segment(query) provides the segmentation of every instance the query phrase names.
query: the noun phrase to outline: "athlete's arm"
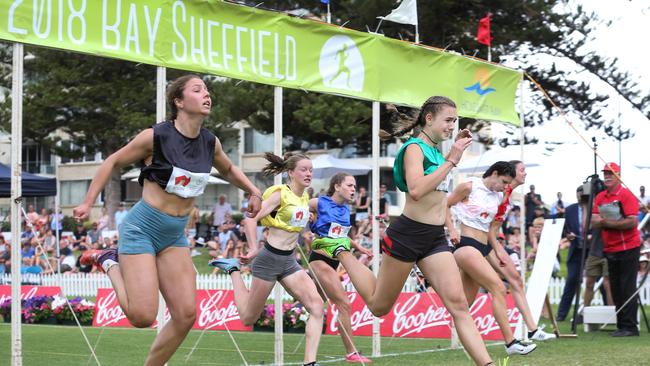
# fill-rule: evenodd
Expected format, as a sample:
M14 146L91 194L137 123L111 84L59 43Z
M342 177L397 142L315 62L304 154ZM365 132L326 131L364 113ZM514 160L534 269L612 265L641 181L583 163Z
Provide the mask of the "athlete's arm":
M466 182L458 185L450 195L448 196L447 200L446 215L445 224L448 230L451 242L455 245L459 244L460 239L460 235L453 224L451 218L451 211L450 207L466 199L469 195L471 191L472 187L472 182Z
M108 181L114 169L118 169L144 159L153 154L153 129L149 128L141 132L126 145L108 157L99 167L90 185L82 203L73 210L73 214L76 219L82 220L88 217L91 206Z

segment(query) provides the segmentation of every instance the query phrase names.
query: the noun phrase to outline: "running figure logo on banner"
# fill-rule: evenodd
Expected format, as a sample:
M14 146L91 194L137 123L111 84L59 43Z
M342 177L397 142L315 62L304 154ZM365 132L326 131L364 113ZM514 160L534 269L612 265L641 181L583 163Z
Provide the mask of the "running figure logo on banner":
M319 66L320 72L325 86L338 89L357 91L363 91L365 71L363 59L361 54L355 43L350 37L341 35L336 35L326 41L321 51Z

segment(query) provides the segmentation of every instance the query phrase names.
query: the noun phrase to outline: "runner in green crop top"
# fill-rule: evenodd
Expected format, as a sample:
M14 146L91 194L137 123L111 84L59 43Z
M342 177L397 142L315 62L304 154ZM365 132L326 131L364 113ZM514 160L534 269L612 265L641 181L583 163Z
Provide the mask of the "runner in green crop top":
M408 188L404 171L404 156L407 147L412 144L417 144L420 148L424 157L423 164L424 176L429 175L445 163L446 161L439 149L435 146L431 146L421 139L416 137L410 137L400 149L395 159L393 170L395 183L400 190L404 192L408 192ZM448 192L450 176L448 174L436 189L438 191Z
M373 314L378 317L387 314L394 304L414 264L418 266L441 298L445 306L454 319L454 323L464 347L478 366L494 365L469 312L467 301L464 295L460 273L453 256L449 250L444 231L446 215L446 193L438 190L452 169L459 161L464 151L472 142L471 133L465 129L460 132L446 157L442 157L438 148L441 142L451 138L457 121L456 106L449 98L437 96L428 99L423 105L417 118L409 120L407 115L400 115L405 121L397 125L393 133L382 132L383 139L399 137L415 129L414 137L402 149L395 163L395 179L402 190L407 192L403 215L392 221L386 232L382 245L383 256L377 278L349 252L349 248L312 245L312 249L335 258L345 267L357 291Z

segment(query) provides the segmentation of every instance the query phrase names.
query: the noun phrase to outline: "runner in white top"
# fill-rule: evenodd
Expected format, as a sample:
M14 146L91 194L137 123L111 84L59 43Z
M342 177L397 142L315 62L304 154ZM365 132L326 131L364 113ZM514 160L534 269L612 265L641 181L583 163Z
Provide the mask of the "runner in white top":
M480 287L485 288L492 296L493 313L506 342L506 351L508 355L519 354L525 355L531 352L536 348L536 344L523 344L514 337L508 319L506 301L506 289L498 274L485 258L493 248L487 244L496 245L496 238L490 238L490 225L496 214L503 197L501 193L516 175L513 165L501 160L488 168L482 179L476 178L461 184L452 192L448 199L448 206L454 209L448 210L447 224L452 242L457 246L454 256L460 269L463 284L468 303L472 304ZM450 210L455 213L461 224L461 231L460 235L451 223ZM499 261L509 260L505 258Z

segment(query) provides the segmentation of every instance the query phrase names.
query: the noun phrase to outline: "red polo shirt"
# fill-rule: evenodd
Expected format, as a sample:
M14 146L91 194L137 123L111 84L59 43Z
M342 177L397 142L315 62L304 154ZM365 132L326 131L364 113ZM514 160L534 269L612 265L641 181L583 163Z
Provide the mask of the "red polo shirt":
M606 190L599 193L594 200L593 214L599 214L599 206L605 204L617 201L620 203L624 217L637 216L639 208L639 204L636 198L630 191L619 184L612 192ZM604 252L618 252L639 247L641 243L639 230L635 227L627 230L605 229L601 229L604 246Z

